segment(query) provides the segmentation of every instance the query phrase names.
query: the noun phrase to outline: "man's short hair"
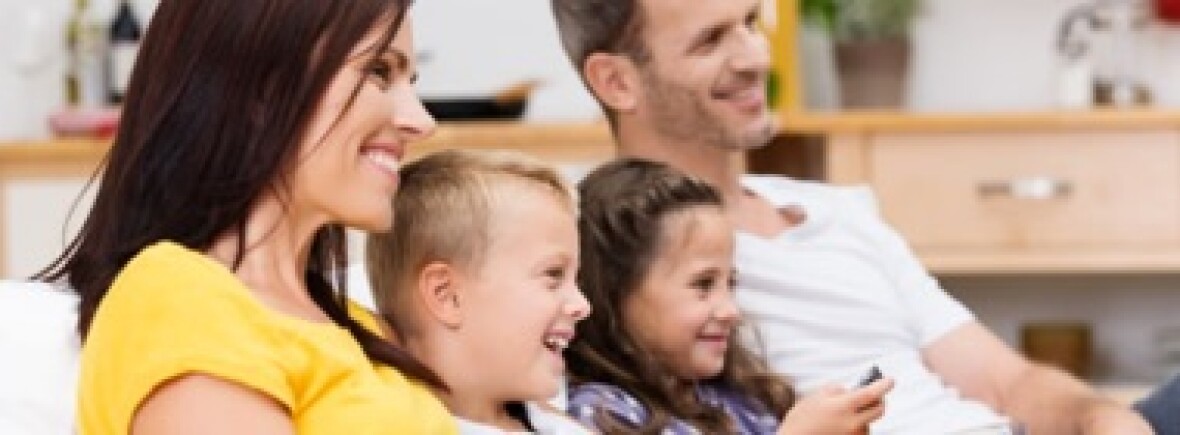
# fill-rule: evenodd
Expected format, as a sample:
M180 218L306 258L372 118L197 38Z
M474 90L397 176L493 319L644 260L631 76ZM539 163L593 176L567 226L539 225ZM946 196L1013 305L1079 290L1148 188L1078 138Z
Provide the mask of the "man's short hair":
M551 0L552 6L563 47L578 73L582 74L586 59L591 53L600 52L626 55L636 62L645 62L651 57L641 37L645 19L641 0Z

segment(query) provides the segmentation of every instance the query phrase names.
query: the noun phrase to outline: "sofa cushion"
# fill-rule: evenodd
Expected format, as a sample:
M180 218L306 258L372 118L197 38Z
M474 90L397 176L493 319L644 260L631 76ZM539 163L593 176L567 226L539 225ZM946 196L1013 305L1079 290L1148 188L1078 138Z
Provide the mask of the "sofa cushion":
M0 384L0 433L15 435L33 434L64 435L72 433L76 396L75 392L78 372L79 342L76 332L77 298L74 294L48 284L22 281L0 280Z

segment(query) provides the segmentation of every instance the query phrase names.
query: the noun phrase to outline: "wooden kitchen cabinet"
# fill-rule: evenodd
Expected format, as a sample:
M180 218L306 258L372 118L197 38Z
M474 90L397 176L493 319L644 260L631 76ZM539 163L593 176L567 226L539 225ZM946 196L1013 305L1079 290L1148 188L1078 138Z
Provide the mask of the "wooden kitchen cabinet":
M1180 113L1156 111L1112 112L1060 114L950 115L864 114L784 115L783 124L788 132L822 135L827 140L821 166L824 180L839 184L864 184L874 188L883 217L898 229L933 273L946 274L1179 272L1180 268Z
M1037 132L904 133L875 135L867 148L865 181L874 186L886 218L904 231L912 245L925 249L994 250L1062 249L1067 250L1118 248L1154 249L1180 246L1180 134L1173 130L1150 130L1131 132Z

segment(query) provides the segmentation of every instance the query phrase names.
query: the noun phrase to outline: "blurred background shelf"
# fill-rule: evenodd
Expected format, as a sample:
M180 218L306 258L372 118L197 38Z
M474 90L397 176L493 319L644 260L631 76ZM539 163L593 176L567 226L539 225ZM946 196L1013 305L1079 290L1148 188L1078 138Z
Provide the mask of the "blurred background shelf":
M495 149L515 149L559 162L575 162L601 160L610 156L613 151L609 128L603 123L581 123L565 124L525 123L513 121L472 121L441 124L435 134L428 140L409 146L408 153L411 158L437 150L451 148ZM58 139L45 141L0 142L0 165L6 166L27 165L34 167L39 164L73 161L88 161L96 164L106 152L109 146L109 140L71 139Z

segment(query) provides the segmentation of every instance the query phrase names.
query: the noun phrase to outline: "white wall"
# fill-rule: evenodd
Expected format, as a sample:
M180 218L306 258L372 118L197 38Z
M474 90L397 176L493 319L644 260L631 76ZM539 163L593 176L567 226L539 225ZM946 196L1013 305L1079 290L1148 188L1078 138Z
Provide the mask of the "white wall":
M93 200L93 189L81 198L78 209L67 223L70 209L85 183L85 179L69 179L65 180L45 180L15 181L0 187L4 189L0 195L5 201L0 207L4 214L0 219L5 223L4 246L0 247L5 250L4 278L20 278L27 277L43 268L62 251L75 234Z
M915 30L914 53L909 92L909 107L917 111L1032 111L1053 109L1058 63L1055 46L1057 28L1061 18L1068 9L1086 2L1082 0L927 0ZM1145 32L1142 47L1142 70L1157 102L1163 106L1180 107L1180 28L1154 25Z

